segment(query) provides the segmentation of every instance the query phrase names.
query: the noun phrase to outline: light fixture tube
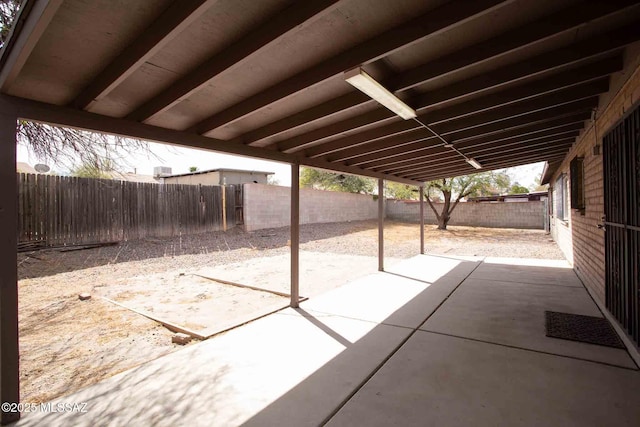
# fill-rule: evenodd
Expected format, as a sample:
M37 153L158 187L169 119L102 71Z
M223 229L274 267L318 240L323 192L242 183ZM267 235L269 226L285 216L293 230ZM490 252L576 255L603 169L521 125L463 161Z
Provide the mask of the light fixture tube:
M467 163L474 167L476 169L481 169L482 167L482 166L479 162L472 158L469 158L465 159Z
M417 117L415 110L411 108L364 71L359 67L344 73L345 80L350 84L398 115L406 120Z

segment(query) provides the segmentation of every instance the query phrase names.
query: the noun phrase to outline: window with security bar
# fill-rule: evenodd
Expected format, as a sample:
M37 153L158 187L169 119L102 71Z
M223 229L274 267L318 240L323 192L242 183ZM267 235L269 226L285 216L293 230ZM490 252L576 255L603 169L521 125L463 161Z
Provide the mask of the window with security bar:
M567 190L567 178L566 174L561 174L563 175L559 176L553 188L554 203L555 209L555 216L559 219L565 221L568 219L568 215Z
M584 173L584 157L575 157L570 163L570 177L571 199L571 209L576 209L584 211L585 207L585 196Z

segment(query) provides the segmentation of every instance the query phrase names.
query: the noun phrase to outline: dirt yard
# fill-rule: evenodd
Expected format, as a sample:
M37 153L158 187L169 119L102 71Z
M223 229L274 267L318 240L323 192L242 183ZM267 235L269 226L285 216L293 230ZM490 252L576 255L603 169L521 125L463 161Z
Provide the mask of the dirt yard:
M66 252L50 250L19 254L21 393L23 402L41 402L63 395L180 348L171 342L172 332L160 324L120 305L200 331L207 335L283 307L288 303L288 298L279 294L288 292L288 228L247 232L236 230L167 239L151 239L125 243L115 246ZM348 223L306 225L301 227L301 295L310 297L377 270L377 224L374 220ZM427 253L444 254L559 259L563 254L543 231L454 227L442 232L429 225L425 233ZM419 253L419 230L416 224L385 222L385 260L388 265ZM253 290L224 284L220 280L254 286L270 291ZM77 295L82 292L92 293L91 300L80 301Z

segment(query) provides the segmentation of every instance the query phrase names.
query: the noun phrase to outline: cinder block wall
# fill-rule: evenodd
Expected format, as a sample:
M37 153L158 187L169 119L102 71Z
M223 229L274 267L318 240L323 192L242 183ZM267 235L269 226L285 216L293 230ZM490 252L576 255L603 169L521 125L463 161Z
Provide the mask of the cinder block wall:
M449 225L457 225L502 228L544 229L545 201L532 202L510 203L459 203L452 214ZM419 201L401 201L387 200L386 212L388 219L411 222L419 222ZM437 224L435 215L425 201L424 211L426 224ZM442 209L442 203L436 203L435 206L439 213Z
M567 222L554 217L550 220L552 235L569 260L573 263L575 271L584 283L601 302L605 303L605 264L604 231L597 227L604 213L603 154L593 154L593 148L596 144L601 145L603 137L640 101L640 43L635 43L626 54L624 71L613 75L609 93L601 96L600 107L594 123L588 123L576 142L550 181L553 185L561 173L570 176L569 169L570 162L575 156L584 157L585 187L585 201L586 207L584 212L572 209ZM570 193L570 184L567 189Z
M377 201L372 196L356 194L305 189L300 189L300 224L316 223L342 222L377 218ZM251 231L259 229L283 227L289 225L290 219L290 188L278 186L258 184L245 184L243 200L245 231Z

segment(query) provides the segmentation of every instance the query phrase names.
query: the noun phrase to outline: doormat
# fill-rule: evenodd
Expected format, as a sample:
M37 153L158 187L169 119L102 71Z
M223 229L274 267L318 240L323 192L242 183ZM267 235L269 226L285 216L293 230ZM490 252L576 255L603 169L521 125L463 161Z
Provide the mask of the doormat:
M616 348L625 349L624 345L611 325L606 318L604 318L549 311L545 311L545 318L546 336L556 338L588 343Z

